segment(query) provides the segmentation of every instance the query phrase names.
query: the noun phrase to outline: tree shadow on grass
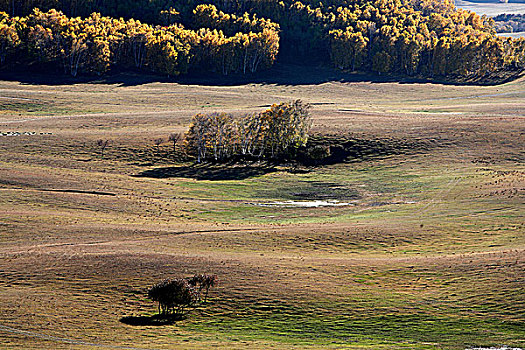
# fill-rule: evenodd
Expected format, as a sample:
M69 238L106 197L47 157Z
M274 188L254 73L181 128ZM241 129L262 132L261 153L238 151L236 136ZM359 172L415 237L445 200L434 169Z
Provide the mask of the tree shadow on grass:
M427 140L419 138L409 139L380 138L372 139L355 138L349 135L312 135L309 139L306 147L300 150L298 154L297 161L304 166L322 166L340 163L354 163L383 158L391 156L424 153L429 152L432 148L447 146L453 144L448 140ZM318 148L325 150L315 157L310 154Z
M272 68L260 72L243 74L239 73L226 76L215 73L197 71L171 78L161 75L157 75L147 72L135 70L114 70L102 76L80 75L76 77L65 75L51 66L51 74L45 69L34 67L28 69L27 67L0 70L0 80L17 81L31 85L56 85L89 84L117 84L123 86L138 86L146 84L159 82L164 83L176 83L188 85L217 86L241 86L247 84L273 84L285 86L306 85L314 85L329 82L370 82L374 83L397 82L428 82L428 80L399 76L390 76L367 73L349 73L338 70L328 65L301 65L277 62Z
M483 81L459 81L452 79L444 79L417 77L412 77L394 74L382 75L370 72L359 73L355 72L344 72L328 65L307 63L302 65L286 62L276 62L270 69L256 73L244 74L231 74L227 76L208 72L193 72L177 77L169 77L136 70L121 70L115 69L102 76L96 76L82 75L75 77L61 74L56 68L44 69L36 67L31 68L25 67L17 67L0 70L0 80L15 81L31 85L69 85L82 83L87 84L116 84L122 86L138 86L156 82L167 83L176 83L188 85L217 86L241 86L247 84L274 84L280 86L315 85L331 82L350 83L362 82L379 83L439 83L449 85L495 85L514 80L523 75L518 72L509 72L498 78L487 78Z
M174 324L178 321L184 320L187 317L184 315L173 314L167 315L156 314L151 316L126 316L121 318L120 321L122 323L133 326L161 326Z
M197 164L199 165L166 167L152 169L144 171L134 176L137 177L142 177L155 178L159 179L176 177L197 179L198 180L209 180L213 181L228 180L241 180L270 173L279 171L280 170L272 166L262 166L240 165L230 166L226 165L222 166L210 164Z

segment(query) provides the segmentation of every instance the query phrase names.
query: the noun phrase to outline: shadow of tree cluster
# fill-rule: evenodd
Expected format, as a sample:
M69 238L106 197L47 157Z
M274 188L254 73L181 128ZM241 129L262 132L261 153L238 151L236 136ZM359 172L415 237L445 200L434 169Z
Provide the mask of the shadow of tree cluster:
M147 170L133 176L140 177L157 178L157 179L177 177L204 180L218 181L223 180L241 180L252 177L259 176L278 171L278 169L272 166L267 166L263 165L259 166L243 165L218 165L206 163L202 163L188 166L182 166L164 167Z
M175 314L156 314L151 316L126 316L121 318L120 321L122 323L133 326L161 326L170 325L185 319L187 315Z
M70 85L82 83L89 84L113 84L123 86L138 86L153 83L176 83L190 85L215 86L239 86L247 84L271 84L281 86L316 85L329 82L350 83L398 83L402 84L425 83L436 83L455 86L468 85L477 86L481 85L492 86L512 81L522 77L525 73L512 71L494 73L482 80L476 79L469 81L460 76L440 77L429 78L418 76L408 76L400 74L391 74L383 75L371 72L354 72L342 71L330 65L305 61L302 65L289 60L278 60L270 69L253 73L242 74L238 73L225 76L219 73L214 73L199 71L191 71L183 75L170 77L142 71L138 69L112 69L109 73L102 76L92 75L80 75L73 77L63 74L62 70L51 67L43 72L42 68L9 66L0 70L0 80L15 81L30 85Z
M394 155L423 153L437 147L442 147L449 143L440 144L436 140L380 138L376 139L360 139L345 135L315 135L310 137L306 146L298 150L294 156L281 162L250 163L230 161L226 164L208 163L197 163L189 166L183 165L179 166L159 167L147 170L132 176L161 179L168 178L189 178L199 180L219 181L224 180L242 180L279 171L285 171L291 173L307 173L313 167L343 163L359 162L381 158Z
M114 69L108 74L101 76L80 75L76 77L62 74L60 70L51 69L50 73L44 73L40 70L34 69L24 70L20 69L0 70L0 76L1 80L19 81L25 84L34 85L69 85L81 83L94 84L117 84L123 86L137 86L157 82L166 83L175 82L190 85L217 86L236 86L254 83L263 84L273 84L285 86L306 85L314 85L329 82L370 82L374 83L397 82L428 82L428 80L411 77L395 76L385 76L369 73L344 72L327 65L314 65L310 64L302 65L278 62L272 68L260 72L243 74L239 73L226 76L219 74L211 74L207 72L191 72L187 74L175 77L168 77L131 69L123 71Z
M386 138L370 139L361 139L343 135L332 136L322 135L313 135L309 140L307 145L298 151L296 161L302 165L311 166L317 166L328 165L346 162L359 162L389 156L401 154L411 154L425 152L440 145L426 140L391 139Z

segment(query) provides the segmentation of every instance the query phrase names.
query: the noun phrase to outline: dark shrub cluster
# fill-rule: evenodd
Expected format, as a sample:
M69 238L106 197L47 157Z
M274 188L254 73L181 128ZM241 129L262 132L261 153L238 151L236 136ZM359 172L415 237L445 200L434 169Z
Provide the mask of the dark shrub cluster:
M218 285L218 280L216 275L199 274L189 278L182 278L166 279L152 286L148 291L148 297L153 301L157 302L159 314L166 315L183 315L191 307L203 300L201 295L204 291L204 301L206 301L210 288Z

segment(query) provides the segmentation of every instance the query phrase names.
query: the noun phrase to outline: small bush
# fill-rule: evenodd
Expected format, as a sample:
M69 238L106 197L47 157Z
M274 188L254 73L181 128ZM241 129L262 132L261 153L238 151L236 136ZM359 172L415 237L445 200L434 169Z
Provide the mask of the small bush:
M218 279L216 275L198 274L188 279L189 284L195 287L198 292L198 297L201 301L201 295L204 290L204 302L208 301L207 300L208 295L210 287L215 287L218 283Z
M206 302L210 288L218 285L218 280L217 275L197 274L192 277L186 279L182 278L168 279L159 282L151 287L148 291L148 297L153 301L158 303L158 311L160 315L167 316L182 316L190 307L194 306L197 302L202 301ZM203 292L204 296L202 297Z
M184 315L185 309L193 305L199 298L197 290L185 279L177 278L179 279L167 279L160 282L151 287L148 292L148 297L152 300L158 302L159 313L167 315L171 314Z

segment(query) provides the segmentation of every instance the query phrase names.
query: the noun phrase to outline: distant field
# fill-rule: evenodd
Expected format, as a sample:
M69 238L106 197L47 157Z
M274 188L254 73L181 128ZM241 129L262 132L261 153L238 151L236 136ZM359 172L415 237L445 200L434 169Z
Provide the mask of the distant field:
M505 13L508 14L525 14L525 2L511 1L507 3L502 3L498 1L472 1L456 0L455 3L457 7L467 10L475 12L480 15L494 16Z
M463 349L473 346L525 347L525 225L525 150L522 137L525 129L525 79L487 87L418 83L342 78L312 67L311 74L300 75L293 84L271 75L265 82L219 84L215 81L156 82L154 78L120 75L102 81L42 84L46 77L0 80L0 349L211 349ZM321 167L301 167L255 164L232 166L201 166L177 162L167 135L186 130L192 115L199 112L227 111L236 114L262 110L272 103L299 98L312 104L313 133L363 141L380 141L384 148L356 154L343 163ZM153 315L157 307L145 297L145 290L157 280L171 276L187 276L201 272L216 273L221 281L206 307L199 307L184 320L169 326L129 326L118 321L124 316ZM299 207L276 202L333 200L350 204L343 206ZM98 139L111 140L103 158L96 143ZM153 142L158 137L166 141L157 148Z
M525 37L525 32L518 32L514 33L502 33L498 35L512 37L514 38Z
M521 1L511 1L508 3L502 3L498 1L468 1L458 0L455 2L457 7L467 10L475 12L480 15L485 15L493 17L502 14L525 14L525 2ZM521 37L525 37L525 32L516 32L512 33L498 33L498 35L508 37L517 38Z

